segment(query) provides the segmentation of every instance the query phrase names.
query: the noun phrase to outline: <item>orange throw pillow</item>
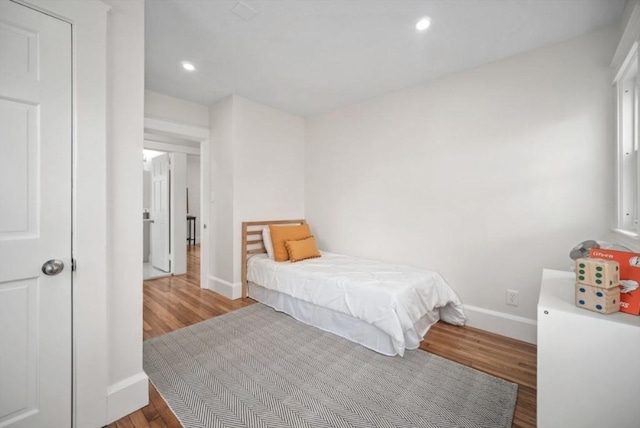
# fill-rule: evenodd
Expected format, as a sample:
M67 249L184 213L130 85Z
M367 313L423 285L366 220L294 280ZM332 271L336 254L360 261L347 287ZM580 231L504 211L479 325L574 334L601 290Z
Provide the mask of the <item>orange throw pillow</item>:
M303 225L289 226L279 226L269 225L274 253L274 260L279 262L283 261L287 261L289 257L285 242L298 240L306 238L312 235L308 224L301 224Z
M293 241L286 241L285 244L288 250L289 258L291 262L295 262L307 259L321 257L316 244L314 237L312 236L305 239Z

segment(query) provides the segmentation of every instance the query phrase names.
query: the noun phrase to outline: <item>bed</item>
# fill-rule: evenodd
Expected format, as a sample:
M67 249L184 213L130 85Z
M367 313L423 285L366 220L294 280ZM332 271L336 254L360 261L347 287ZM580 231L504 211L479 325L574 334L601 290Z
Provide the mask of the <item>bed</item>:
M437 272L363 259L321 251L319 257L293 263L289 261L277 262L267 256L261 230L270 225L305 225L305 220L248 221L242 224L242 273L243 297L249 297L287 314L300 321L345 338L385 355L404 355L405 349L416 349L431 326L440 320L456 325L464 325L466 318L458 296Z

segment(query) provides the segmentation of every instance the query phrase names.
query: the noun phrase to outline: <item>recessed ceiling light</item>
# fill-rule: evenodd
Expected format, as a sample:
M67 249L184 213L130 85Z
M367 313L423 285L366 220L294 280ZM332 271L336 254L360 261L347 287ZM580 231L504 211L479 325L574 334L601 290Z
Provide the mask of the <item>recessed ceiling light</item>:
M431 18L429 17L423 17L417 22L415 26L417 30L422 31L426 30L430 25L431 23Z
M195 71L195 67L192 63L185 61L184 61L181 63L183 68L187 71Z

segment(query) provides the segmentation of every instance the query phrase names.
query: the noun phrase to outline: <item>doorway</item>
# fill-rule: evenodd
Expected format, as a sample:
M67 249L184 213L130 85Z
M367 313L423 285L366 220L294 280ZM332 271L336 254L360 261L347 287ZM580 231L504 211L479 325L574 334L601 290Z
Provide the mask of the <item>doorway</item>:
M207 142L209 129L178 124L150 118L145 118L144 158L143 167L143 222L144 244L143 260L144 280L164 276L186 274L188 259L197 252L200 263L199 281L202 288L206 288L207 268L207 243L205 237L208 208L205 197L208 191L208 151ZM169 215L170 269L164 269L154 262L154 229L157 225L152 212L154 194L152 169L153 159L164 154L168 155L170 164L169 172L170 180L169 190L170 206Z
M143 279L146 280L170 275L187 273L187 260L193 248L200 245L200 230L198 226L202 219L200 207L201 160L199 155L143 149Z

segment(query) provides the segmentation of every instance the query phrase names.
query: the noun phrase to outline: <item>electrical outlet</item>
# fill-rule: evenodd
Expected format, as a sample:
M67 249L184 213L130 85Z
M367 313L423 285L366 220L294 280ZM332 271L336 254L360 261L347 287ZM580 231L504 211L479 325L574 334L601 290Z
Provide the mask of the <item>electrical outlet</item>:
M519 302L518 291L514 290L507 290L506 293L506 303L507 305L518 306Z

